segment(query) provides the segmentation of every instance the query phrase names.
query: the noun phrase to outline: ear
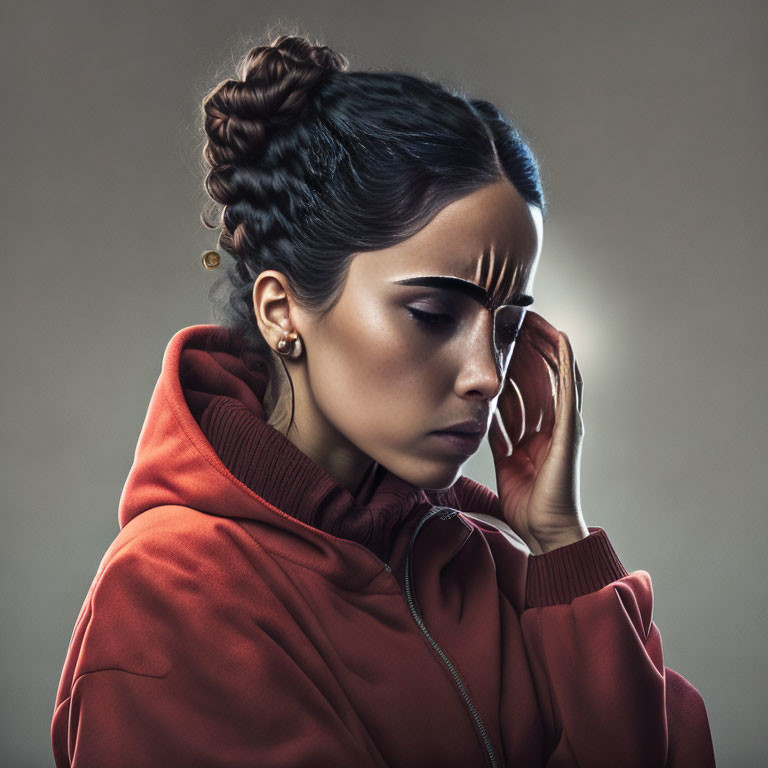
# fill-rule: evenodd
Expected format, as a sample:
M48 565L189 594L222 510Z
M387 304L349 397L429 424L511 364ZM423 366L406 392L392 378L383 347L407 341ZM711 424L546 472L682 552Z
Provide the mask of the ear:
M274 350L284 331L290 334L297 330L293 321L296 314L296 307L287 278L284 274L274 270L265 270L259 274L253 285L252 296L253 310L262 335Z

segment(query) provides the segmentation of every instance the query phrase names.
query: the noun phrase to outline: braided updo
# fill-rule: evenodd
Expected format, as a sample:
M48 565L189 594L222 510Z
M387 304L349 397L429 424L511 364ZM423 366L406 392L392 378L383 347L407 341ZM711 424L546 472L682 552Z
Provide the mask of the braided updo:
M279 35L271 44L252 48L237 67L237 79L222 80L202 101L206 139L202 155L210 167L204 186L213 203L222 206L217 223L202 215L204 225L220 230L218 246L234 258L226 273L210 290L216 321L239 333L245 347L263 357L274 373L277 359L258 328L252 300L253 283L262 270L276 270L285 275L297 302L308 312L323 317L341 296L349 264L357 252L388 248L416 234L446 205L491 183L507 179L527 202L546 210L536 159L513 125L489 102L470 98L433 81L399 72L349 71L345 56L296 35Z

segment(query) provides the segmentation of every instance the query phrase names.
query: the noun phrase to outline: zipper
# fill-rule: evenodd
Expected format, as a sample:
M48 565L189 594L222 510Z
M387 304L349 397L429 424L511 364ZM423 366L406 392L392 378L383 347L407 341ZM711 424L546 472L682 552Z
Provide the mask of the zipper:
M458 515L459 511L450 507L434 506L422 517L411 536L406 557L404 586L406 597L411 612L416 622L451 673L458 687L466 706L470 713L481 736L493 768L497 768L498 762L492 744L482 720L474 705L464 682L452 662L428 631L417 608L412 586L412 571L413 567L412 552L416 537L423 525L435 515L440 514L440 520L446 520ZM385 562L385 567L391 574L391 569Z

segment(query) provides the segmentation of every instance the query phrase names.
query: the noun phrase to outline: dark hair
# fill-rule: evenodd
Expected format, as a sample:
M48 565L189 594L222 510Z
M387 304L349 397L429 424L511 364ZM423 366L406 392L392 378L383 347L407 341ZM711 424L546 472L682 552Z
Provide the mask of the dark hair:
M202 101L206 139L202 155L210 167L204 187L214 202L223 205L217 224L201 217L207 227L221 230L218 245L235 259L223 277L216 281L209 292L216 320L241 335L244 348L258 353L272 365L279 356L269 347L256 322L252 298L253 283L260 272L271 268L284 274L298 303L307 311L321 318L339 299L353 254L390 247L416 234L446 205L493 182L508 179L526 201L547 212L536 159L514 125L490 102L469 97L430 80L401 72L349 71L345 56L295 35L280 35L269 45L254 47L240 60L236 79L222 80Z

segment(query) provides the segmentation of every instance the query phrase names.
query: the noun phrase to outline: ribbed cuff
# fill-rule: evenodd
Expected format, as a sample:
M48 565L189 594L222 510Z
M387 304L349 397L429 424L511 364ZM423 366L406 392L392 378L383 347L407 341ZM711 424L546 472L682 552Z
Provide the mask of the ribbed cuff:
M526 590L526 607L543 607L560 604L567 604L577 597L595 591L629 574L612 547L605 530L598 526L589 526L590 535L580 540L539 555L528 555Z

